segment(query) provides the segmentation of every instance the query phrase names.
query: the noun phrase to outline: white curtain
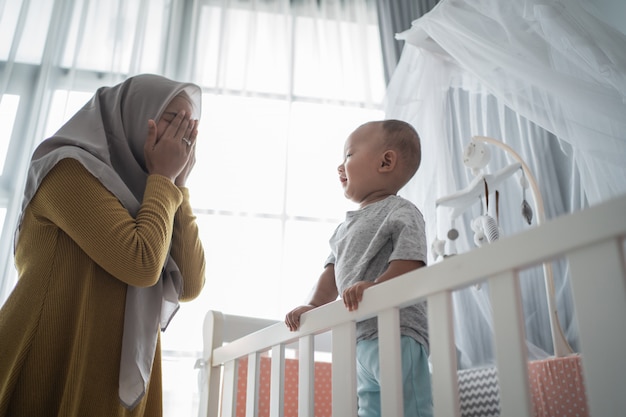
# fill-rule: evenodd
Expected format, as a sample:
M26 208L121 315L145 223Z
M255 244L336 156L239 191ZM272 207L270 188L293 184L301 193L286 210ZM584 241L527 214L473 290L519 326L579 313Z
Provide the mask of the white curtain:
M204 86L221 91L235 91L249 93L318 98L330 101L348 101L379 105L385 86L380 84L381 61L375 0L327 0L323 1L307 0L206 0L199 5L192 27L197 31L192 41L190 77Z
M450 212L435 204L436 200L466 188L474 175L463 166L462 153L473 135L492 137L511 147L526 161L537 179L548 219L595 204L626 192L626 40L626 36L591 15L576 1L549 1L528 0L515 2L460 0L442 0L432 11L413 22L412 27L399 36L406 41L400 61L387 90L385 115L411 121L421 134L423 142L423 163L418 174L402 192L423 208L429 222L428 233L429 240L445 237L447 230L454 227L462 232L455 242L457 253L475 249L469 222L485 211L484 202L478 202L452 225ZM455 291L456 334L461 368L493 361L491 342L491 319L486 286ZM538 358L552 353L545 284L541 267L522 272L521 281L530 358ZM505 236L517 233L529 227L521 217L522 186L512 177L499 187L499 220ZM578 350L576 327L565 262L554 264L555 291L561 325L571 348ZM494 146L487 172L492 173L515 161L506 152Z

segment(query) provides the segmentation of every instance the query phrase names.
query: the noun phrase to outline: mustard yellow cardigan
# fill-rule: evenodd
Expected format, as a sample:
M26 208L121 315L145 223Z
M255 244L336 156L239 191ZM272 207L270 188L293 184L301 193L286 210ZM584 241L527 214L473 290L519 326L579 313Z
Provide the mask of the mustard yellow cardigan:
M25 212L15 256L19 277L18 283L0 311L0 416L23 417L66 416L89 417L142 416L162 416L161 356L159 339L147 393L135 409L129 412L121 405L118 396L118 382L127 285L150 286L157 282L171 244L171 253L185 279L181 302L198 296L204 284L205 260L187 190L158 175L149 176L140 212L134 219L113 195L77 161L65 158L48 174Z

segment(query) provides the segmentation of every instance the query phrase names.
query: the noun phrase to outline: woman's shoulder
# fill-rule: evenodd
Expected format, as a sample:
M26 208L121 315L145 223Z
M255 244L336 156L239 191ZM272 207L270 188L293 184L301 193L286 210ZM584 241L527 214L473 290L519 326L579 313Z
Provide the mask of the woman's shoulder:
M86 175L92 176L85 166L78 160L70 157L60 159L60 160L53 165L50 169L44 180L49 177L52 179L59 177L63 178L68 176L72 177Z

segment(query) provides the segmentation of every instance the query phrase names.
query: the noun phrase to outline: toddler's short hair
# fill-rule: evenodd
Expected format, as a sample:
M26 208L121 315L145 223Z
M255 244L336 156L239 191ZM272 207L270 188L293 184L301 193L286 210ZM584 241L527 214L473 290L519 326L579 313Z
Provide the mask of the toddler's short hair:
M416 173L421 163L421 147L420 138L415 128L410 124L404 121L394 119L382 120L382 127L384 134L384 145L397 151L401 160L402 160L407 174L405 182L408 182Z

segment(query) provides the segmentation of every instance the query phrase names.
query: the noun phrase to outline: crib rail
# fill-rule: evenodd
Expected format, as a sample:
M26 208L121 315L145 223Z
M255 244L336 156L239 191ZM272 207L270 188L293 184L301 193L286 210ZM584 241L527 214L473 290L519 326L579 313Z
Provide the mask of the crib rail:
M283 370L285 346L294 343L299 345L299 416L314 416L312 390L314 335L332 332L332 416L356 416L356 404L355 387L355 322L378 316L380 330L382 416L403 416L400 394L400 350L398 332L398 309L424 299L428 299L434 407L436 417L460 416L458 394L457 369L452 316L452 292L488 279L494 320L494 339L500 388L501 415L526 417L534 415L529 391L525 338L518 275L520 270L564 257L569 260L575 308L577 312L583 368L590 413L593 417L616 416L626 410L626 361L622 352L626 342L626 280L624 254L624 238L626 234L626 195L583 211L556 219L517 235L501 239L489 245L413 272L368 289L357 311L348 312L339 300L302 315L300 331L291 332L280 322L242 337L223 346L223 324L220 313L209 315L205 324L205 335L211 335L205 353L207 382L201 403L201 416L235 416L236 359L248 357L247 408L246 416L256 416L259 353L272 350L270 409L272 417L282 417Z

